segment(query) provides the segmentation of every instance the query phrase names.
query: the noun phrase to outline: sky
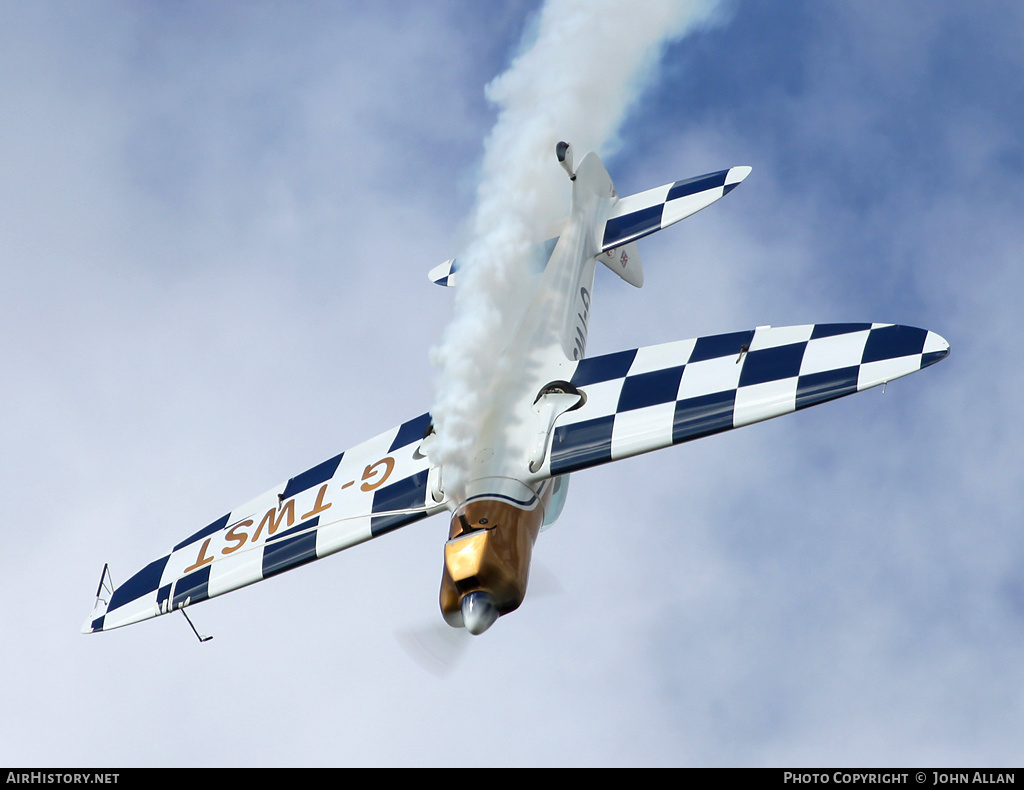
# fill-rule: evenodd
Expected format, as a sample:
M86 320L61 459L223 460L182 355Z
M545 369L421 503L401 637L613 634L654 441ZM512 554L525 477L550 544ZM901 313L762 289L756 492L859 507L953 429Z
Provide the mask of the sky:
M118 583L203 525L274 484L428 409L439 373L429 360L453 315L454 295L429 283L425 272L464 249L496 109L484 90L530 44L540 3L66 3L0 4L0 488L4 495L0 675L0 764L32 766L1015 766L1024 760L1024 535L1023 350L1013 341L1024 284L1024 50L1024 10L1014 1L967 5L949 0L722 2L711 19L667 47L602 155L621 195L735 165L752 165L752 176L715 206L640 243L647 285L638 291L599 270L588 345L589 355L763 325L877 320L926 327L951 342L948 360L886 387L753 426L575 474L561 520L538 539L527 601L480 637L448 644L437 603L447 519L438 516L189 610L206 644L173 615L95 636L79 634L105 561ZM613 29L591 43L614 59L622 45Z

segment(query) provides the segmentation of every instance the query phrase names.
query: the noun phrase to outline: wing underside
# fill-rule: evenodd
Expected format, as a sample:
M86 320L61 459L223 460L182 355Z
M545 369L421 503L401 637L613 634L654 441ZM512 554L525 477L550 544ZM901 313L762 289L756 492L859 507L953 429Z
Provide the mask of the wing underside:
M100 600L82 630L87 633L116 628L178 609L253 583L365 541L418 520L442 508L427 494L431 465L418 450L431 419L426 413L337 456L292 478L201 529L117 587L106 601Z
M949 345L939 335L922 329L889 324L822 324L772 328L768 327L641 348L580 360L570 382L586 394L584 406L561 415L552 431L550 449L539 476L560 475L775 417L876 386L931 365L948 355Z

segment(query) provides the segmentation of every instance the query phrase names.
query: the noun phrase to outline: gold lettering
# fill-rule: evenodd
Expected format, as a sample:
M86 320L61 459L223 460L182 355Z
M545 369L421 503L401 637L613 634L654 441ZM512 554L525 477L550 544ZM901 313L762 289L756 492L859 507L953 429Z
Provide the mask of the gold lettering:
M332 506L332 503L323 504L323 500L329 484L325 484L319 489L313 509L309 512L301 516L301 520L305 521L307 519L324 511Z
M243 527L249 527L254 523L251 518L233 526L227 533L225 538L229 541L234 541L238 544L231 547L226 547L222 549L222 554L227 555L242 547L248 538L248 533L240 531Z
M360 487L362 491L367 492L375 489L382 485L388 478L393 470L394 466L394 459L390 457L385 457L379 461L366 467L362 477L363 483ZM382 475L377 481L370 482L370 480L377 472L374 471L383 465L384 467Z
M258 541L262 532L264 525L268 525L268 537L273 535L280 526L287 513L287 526L292 526L295 520L294 505L296 500L290 499L280 509L272 508L265 514L251 540L254 543Z
M211 538L207 538L202 545L196 563L185 569L183 573L187 574L204 566L212 562L214 558L205 556L208 548L211 542Z

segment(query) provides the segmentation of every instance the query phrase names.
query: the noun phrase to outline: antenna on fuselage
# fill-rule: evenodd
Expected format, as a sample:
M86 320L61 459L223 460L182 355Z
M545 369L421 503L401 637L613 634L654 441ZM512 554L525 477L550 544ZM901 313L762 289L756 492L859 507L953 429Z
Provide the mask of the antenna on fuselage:
M556 156L560 164L566 171L572 181L575 181L576 176L573 170L573 158L571 144L562 141L557 143L556 148Z

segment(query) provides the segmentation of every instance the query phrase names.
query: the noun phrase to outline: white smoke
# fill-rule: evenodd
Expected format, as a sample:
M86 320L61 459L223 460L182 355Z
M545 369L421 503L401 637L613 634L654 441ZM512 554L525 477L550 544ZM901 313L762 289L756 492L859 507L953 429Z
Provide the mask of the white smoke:
M486 97L499 108L498 120L487 139L467 249L460 254L454 317L431 359L439 369L432 415L438 435L430 456L444 467L444 489L457 500L470 471L468 453L494 401L493 386L518 367L502 353L529 298L527 270L544 227L566 213L569 190L565 173L558 166L553 152L559 139L571 142L578 159L589 150L607 154L628 111L654 75L665 45L711 19L719 0L549 0L541 9L511 67L487 86Z

